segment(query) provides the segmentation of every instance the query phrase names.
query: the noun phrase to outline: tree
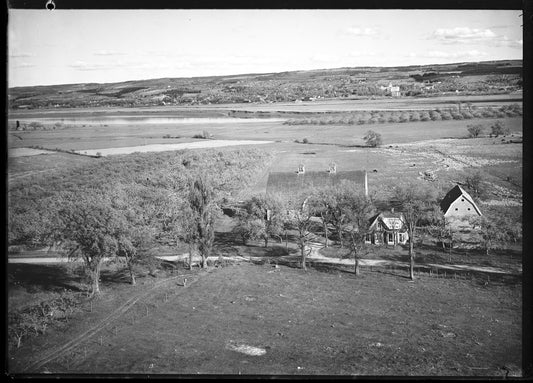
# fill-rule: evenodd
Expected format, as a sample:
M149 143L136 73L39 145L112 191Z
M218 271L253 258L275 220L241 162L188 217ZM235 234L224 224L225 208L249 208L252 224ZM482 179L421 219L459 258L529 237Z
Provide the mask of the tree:
M328 236L329 232L328 225L333 223L333 214L332 207L335 205L334 200L335 196L331 188L325 188L315 192L313 198L309 202L311 205L314 212L320 216L322 223L323 230L325 238L325 247L328 247Z
M363 191L356 188L348 188L347 191L351 191L351 193L345 193L341 205L346 215L348 223L347 229L349 234L350 242L350 253L353 254L355 263L354 268L355 275L359 275L359 261L361 253L365 245L365 238L369 228L371 216L374 214L375 209L371 200L365 195Z
M425 222L426 226L427 232L437 240L441 245L443 250L447 249L446 248L446 243L448 243L448 247L450 258L452 252L454 237L454 233L452 228L441 209L440 206L435 205L432 210L428 211Z
M312 219L313 217L312 204L308 203L311 197L306 197L301 196L288 201L287 207L290 212L288 215L292 225L296 229L297 235L297 245L300 251L301 257L301 266L303 270L306 270L306 258L310 253L309 244L311 237L311 230L314 224L315 224Z
M467 128L469 135L470 138L475 138L479 136L483 131L483 125L481 124L477 124L473 125L468 125Z
M91 295L100 294L99 282L101 266L104 258L116 256L119 246L119 239L125 230L126 222L123 216L118 213L104 197L96 195L85 195L72 202L66 204L60 211L61 223L57 230L61 232L65 239L75 242L78 246L84 263L85 270L88 272L91 284Z
M491 127L491 135L495 135L493 136L497 137L500 135L508 135L510 132L510 128L506 126L505 125L504 123L498 120Z
M283 231L282 202L280 198L275 196L269 195L267 196L259 195L253 197L246 202L243 211L239 212L238 216L239 222L236 230L240 233L244 243L248 240L255 240L260 239L264 241L265 247L268 247L268 242L271 237L276 237L280 238Z
M396 187L394 191L394 199L400 209L403 213L409 236L410 279L414 281L414 262L415 256L414 247L414 243L416 239L417 227L435 208L437 201L437 193L435 189L424 183L418 182L412 182Z
M473 197L477 199L483 199L486 195L486 190L483 186L483 179L482 175L479 171L475 171L467 174L464 181L464 185L467 190Z
M134 270L135 266L140 264L146 260L145 256L152 242L153 234L149 228L145 227L132 227L128 227L119 234L118 241L118 248L117 255L123 259L129 272L131 284L136 285L135 273Z
M189 239L190 243L196 244L200 253L202 260L202 268L207 267L207 260L211 253L214 242L214 228L215 222L220 210L215 201L215 193L211 184L206 180L204 176L200 176L189 184L187 201L190 209L190 223L196 227L191 229L191 235Z
M363 140L365 140L367 146L376 147L381 145L382 143L382 139L381 134L378 133L372 130L368 130L363 138Z

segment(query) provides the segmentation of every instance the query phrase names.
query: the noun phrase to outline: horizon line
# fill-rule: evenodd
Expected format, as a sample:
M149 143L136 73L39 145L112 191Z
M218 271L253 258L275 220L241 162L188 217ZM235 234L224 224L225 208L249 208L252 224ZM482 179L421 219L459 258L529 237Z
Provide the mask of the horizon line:
M480 63L506 61L519 61L523 62L523 58L519 59L500 59L494 60L472 61L449 62L445 63L416 64L383 66L371 65L343 67L308 69L300 69L272 72L255 72L230 74L208 75L191 76L171 77L144 78L142 79L133 79L114 82L82 82L66 83L44 84L20 85L9 87L8 85L8 90L17 88L38 87L65 86L92 84L104 85L125 83L128 82L150 81L168 79L197 79L218 77L239 76L273 75L277 74L295 72L307 72L333 70L349 69L366 68L403 68L417 66L448 65L471 63Z

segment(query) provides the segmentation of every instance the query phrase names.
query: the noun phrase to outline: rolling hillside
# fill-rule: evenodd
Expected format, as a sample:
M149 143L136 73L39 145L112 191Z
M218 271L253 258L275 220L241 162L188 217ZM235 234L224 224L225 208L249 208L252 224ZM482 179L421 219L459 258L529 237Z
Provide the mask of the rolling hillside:
M397 67L360 67L258 74L188 78L166 78L103 84L96 83L22 87L10 88L8 92L9 109L60 108L81 108L103 106L139 106L238 103L265 103L332 98L363 98L391 95L387 85L399 86L401 97L419 96L428 97L451 93L469 95L503 94L522 89L522 60L505 60L469 63Z

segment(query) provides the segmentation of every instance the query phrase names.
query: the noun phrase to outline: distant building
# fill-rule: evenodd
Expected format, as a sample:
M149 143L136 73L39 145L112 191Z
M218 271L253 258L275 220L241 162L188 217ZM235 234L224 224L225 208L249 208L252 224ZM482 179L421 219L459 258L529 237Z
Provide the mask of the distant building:
M398 97L401 95L399 86L393 86L392 83L389 83L389 85L385 87L386 86L380 86L380 89L385 91L388 95L389 94L394 97Z
M440 207L444 215L451 227L458 229L465 229L470 228L469 219L475 217L483 215L475 203L472 197L460 186L456 184L446 195L440 203Z
M378 214L371 218L370 222L369 230L365 238L365 243L378 245L385 244L385 245L404 244L408 241L409 237L408 235L404 217L402 213L396 212L395 213L393 208L391 211L385 211Z

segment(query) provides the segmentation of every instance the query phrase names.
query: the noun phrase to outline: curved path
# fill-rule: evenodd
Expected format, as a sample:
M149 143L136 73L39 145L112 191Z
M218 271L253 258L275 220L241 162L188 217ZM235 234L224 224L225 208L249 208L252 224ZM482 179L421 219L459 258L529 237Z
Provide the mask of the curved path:
M48 363L63 355L77 346L81 343L97 333L110 323L117 319L135 305L139 300L147 297L154 293L160 287L168 283L184 277L184 275L167 278L167 279L157 282L147 290L146 290L135 295L120 306L105 318L94 326L68 342L51 350L39 359L35 361L24 369L24 372L35 372ZM182 287L187 288L198 280L202 276L216 269L212 268L207 270L207 272L196 274L195 278Z

